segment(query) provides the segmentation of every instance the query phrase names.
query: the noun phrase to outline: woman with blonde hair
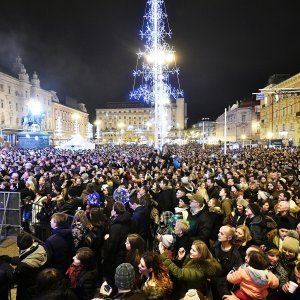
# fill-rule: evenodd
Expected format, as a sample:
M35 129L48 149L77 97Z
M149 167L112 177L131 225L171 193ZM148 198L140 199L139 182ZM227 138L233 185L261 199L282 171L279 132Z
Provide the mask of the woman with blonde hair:
M249 247L250 246L253 244L252 239L251 233L249 227L244 224L239 226L238 226L235 231L234 239L233 240L233 244L238 250L241 256L241 257L245 257L246 251Z
M216 275L221 268L220 264L213 257L211 253L208 248L204 242L200 240L197 240L193 242L190 252L185 259L184 258L186 253L183 248L179 249L178 254L177 261L173 262L169 259L164 251L163 247L159 246L162 260L166 267L168 267L169 271L178 281L174 284L175 289L174 292L175 299L181 299L189 289L196 289L202 291L206 296L209 292L208 281L209 280L216 276ZM180 260L185 260L180 268Z
M79 249L79 248L84 246L88 246L90 247L92 245L87 245L87 243L85 240L87 237L92 231L93 226L87 217L85 212L83 210L79 210L75 213L71 227L74 241L75 249Z

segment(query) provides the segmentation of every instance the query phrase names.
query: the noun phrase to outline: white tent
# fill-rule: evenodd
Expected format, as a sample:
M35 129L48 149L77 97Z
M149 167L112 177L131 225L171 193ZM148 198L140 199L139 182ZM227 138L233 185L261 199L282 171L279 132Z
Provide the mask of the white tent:
M77 134L73 136L73 138L65 143L62 143L62 144L57 147L63 149L78 150L91 150L95 149L95 144L90 142L83 138L80 134Z

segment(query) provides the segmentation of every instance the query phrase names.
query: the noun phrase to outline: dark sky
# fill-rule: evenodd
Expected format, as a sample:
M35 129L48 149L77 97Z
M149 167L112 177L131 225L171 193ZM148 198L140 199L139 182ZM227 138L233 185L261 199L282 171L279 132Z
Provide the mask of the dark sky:
M133 84L132 72L136 63L136 53L141 44L138 34L141 29L146 0L51 0L1 1L0 14L0 65L7 67L11 66L16 56L20 55L29 73L37 71L43 88L57 91L60 96L68 95L86 103L89 113L94 117L96 108L103 107L107 101L126 101ZM195 122L203 117L216 118L226 106L247 97L266 85L269 76L273 74L295 74L300 72L300 26L299 20L300 0L165 0L173 37L169 43L175 47L178 64L181 70L180 80L188 106L189 122Z

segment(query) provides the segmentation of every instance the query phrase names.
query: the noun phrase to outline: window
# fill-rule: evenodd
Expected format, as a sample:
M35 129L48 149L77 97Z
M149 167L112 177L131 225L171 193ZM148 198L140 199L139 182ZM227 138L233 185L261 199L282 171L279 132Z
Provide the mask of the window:
M2 91L3 93L4 89L4 85L2 84L0 84L0 91Z
M282 131L285 131L286 129L286 128L285 124L282 124Z
M282 111L282 116L284 117L286 113L286 108L283 108Z
M11 92L11 88L12 87L8 86L8 91L9 95Z
M293 131L294 129L294 123L291 123L290 126L290 130Z
M246 121L246 115L244 113L242 116L242 123L245 123Z

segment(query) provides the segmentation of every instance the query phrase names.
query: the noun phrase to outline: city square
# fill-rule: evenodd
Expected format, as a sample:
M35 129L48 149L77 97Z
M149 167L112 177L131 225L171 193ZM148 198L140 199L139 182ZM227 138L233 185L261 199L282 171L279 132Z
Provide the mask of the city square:
M297 59L299 41L290 41L297 33L296 15L299 4L294 1L284 4L280 1L254 1L248 4L233 0L224 3L219 1L135 0L105 3L74 1L73 6L54 1L46 10L30 0L27 6L20 1L4 4L0 16L0 99L0 299L75 299L298 299L300 294L300 160L300 66Z

